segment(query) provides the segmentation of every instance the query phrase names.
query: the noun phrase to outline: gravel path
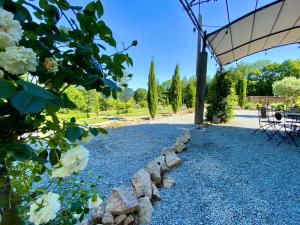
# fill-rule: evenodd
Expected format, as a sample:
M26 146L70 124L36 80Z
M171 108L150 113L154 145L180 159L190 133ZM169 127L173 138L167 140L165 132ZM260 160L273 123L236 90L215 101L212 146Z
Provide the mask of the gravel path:
M300 224L300 149L286 143L276 146L278 140L267 142L265 134L260 133L254 135L250 134L257 125L256 112L246 111L239 111L231 124L224 126L212 126L203 131L192 129L192 138L187 150L179 155L183 162L181 166L171 171L170 175L176 180L176 187L169 189L161 189L162 201L155 204L152 224L156 225L221 224L264 224L293 225Z
M131 176L140 169L146 166L148 162L159 156L162 148L166 146L172 146L176 138L182 134L182 128L192 127L193 121L193 114L187 114L163 118L145 122L140 124L111 129L108 129L109 134L97 136L83 146L90 150L90 159L87 168L80 175L85 177L85 179L95 179L95 177L100 176L100 178L97 184L97 190L103 194L104 198L110 194L113 187L130 187ZM86 176L91 172L93 176Z

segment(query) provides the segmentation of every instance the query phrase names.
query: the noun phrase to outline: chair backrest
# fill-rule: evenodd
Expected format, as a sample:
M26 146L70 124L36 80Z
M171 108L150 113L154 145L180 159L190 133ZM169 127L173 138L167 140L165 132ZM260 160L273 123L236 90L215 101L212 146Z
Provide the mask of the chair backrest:
M259 119L267 119L268 118L268 114L267 109L266 107L259 107L258 111L258 115Z

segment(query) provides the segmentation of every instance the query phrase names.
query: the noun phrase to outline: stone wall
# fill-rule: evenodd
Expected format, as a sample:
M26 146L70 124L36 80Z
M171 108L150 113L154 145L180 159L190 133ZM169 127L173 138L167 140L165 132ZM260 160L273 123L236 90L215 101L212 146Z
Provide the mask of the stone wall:
M104 203L99 207L92 210L90 218L83 221L80 225L97 225L101 224L106 225L127 225L150 224L153 211L153 204L161 199L159 192L159 188L170 188L176 183L173 179L167 175L167 172L179 165L180 165L181 161L177 154L185 150L190 139L190 130L184 128L183 135L177 138L173 146L169 147L164 147L161 151L161 155L151 161L143 168L142 168L133 175L131 181L131 186L126 189L117 187L113 188L112 193L109 197L106 203Z

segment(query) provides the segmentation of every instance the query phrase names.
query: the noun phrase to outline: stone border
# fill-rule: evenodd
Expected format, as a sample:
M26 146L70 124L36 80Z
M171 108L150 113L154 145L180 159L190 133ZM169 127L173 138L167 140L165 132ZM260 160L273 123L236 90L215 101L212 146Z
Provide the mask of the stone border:
M176 154L185 150L190 139L190 129L184 128L183 130L183 134L177 138L175 144L171 147L164 147L161 152L161 155L150 161L146 167L141 169L134 174L132 178L131 187L126 189L122 188L113 188L112 193L105 204L104 202L100 207L93 209L89 218L84 220L80 225L127 225L150 224L153 211L153 204L157 201L161 200L159 192L159 188L165 187L166 188L171 188L176 182L169 176L167 176L167 172L181 164L181 160Z

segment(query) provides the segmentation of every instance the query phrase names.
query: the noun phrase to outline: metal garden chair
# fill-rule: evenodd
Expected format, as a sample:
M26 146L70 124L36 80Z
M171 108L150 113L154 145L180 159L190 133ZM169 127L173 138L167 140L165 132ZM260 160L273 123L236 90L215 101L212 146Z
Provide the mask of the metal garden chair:
M254 132L253 130L253 134L257 132L257 131L261 131L267 135L268 136L268 140L272 138L277 132L278 134L276 127L274 126L281 122L277 121L276 121L272 118L271 111L266 107L260 107L258 110L258 118L259 126ZM270 132L270 130L275 132L275 134Z

